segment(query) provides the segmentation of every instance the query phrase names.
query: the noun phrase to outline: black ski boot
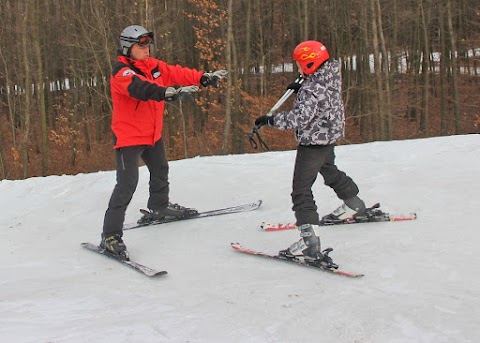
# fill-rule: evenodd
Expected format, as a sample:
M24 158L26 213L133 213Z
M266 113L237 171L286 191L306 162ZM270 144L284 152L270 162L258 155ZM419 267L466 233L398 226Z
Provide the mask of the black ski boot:
M107 235L102 234L102 239L100 245L101 248L104 249L111 254L117 256L122 259L129 260L129 255L126 246L123 241L121 236L119 234Z
M169 203L167 207L163 209L157 210L151 210L153 209L147 210L141 209L140 212L144 215L138 220L138 224L147 224L153 222L162 220L166 218L177 218L190 217L198 215L198 211L195 209L184 207L180 205L176 204Z

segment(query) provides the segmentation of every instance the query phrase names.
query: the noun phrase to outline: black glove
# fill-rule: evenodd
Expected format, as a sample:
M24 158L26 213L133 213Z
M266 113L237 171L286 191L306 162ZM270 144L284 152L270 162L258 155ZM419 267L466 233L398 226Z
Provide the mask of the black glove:
M274 117L272 116L262 115L255 120L255 125L258 127L265 126L263 125L273 126L274 124Z
M301 88L301 84L294 82L290 84L289 84L286 89L289 90L294 90L294 93L298 93L299 89Z
M184 87L177 88L170 87L166 88L165 95L165 101L170 102L178 100L185 100L189 98L190 96L191 98L190 93L196 92L200 89L199 88L198 86L188 86Z
M204 87L211 86L216 87L214 88L219 88L219 81L226 76L227 72L226 70L216 70L218 71L203 74L200 80L200 82Z

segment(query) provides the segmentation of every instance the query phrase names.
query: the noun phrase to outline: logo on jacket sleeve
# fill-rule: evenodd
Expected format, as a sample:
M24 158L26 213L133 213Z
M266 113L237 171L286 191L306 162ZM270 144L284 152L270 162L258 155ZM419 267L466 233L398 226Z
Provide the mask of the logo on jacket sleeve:
M127 69L123 72L122 76L134 75L136 74L133 70L129 69Z

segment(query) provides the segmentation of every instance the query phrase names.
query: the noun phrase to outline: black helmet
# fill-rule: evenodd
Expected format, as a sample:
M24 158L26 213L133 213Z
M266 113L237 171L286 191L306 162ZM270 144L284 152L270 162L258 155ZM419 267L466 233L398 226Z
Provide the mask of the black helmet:
M122 32L120 36L120 41L121 51L123 55L128 56L130 55L130 50L133 44L138 44L143 46L148 45L153 43L153 32L147 31L144 27L137 25L132 25L125 28Z

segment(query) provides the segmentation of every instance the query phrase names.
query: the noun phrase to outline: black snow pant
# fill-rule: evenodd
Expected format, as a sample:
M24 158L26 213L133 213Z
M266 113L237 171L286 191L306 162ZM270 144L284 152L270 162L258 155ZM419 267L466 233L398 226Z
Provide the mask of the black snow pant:
M169 189L168 174L169 168L164 145L162 138L152 146L143 145L139 146L131 146L119 148L115 150L116 164L116 174L117 182L115 186L109 202L108 208L105 214L103 229L105 235L117 234L122 235L126 209L130 202L136 189L139 179L139 160L141 157L150 172L149 191L150 194L147 205L149 209L158 210L168 206L169 196Z
M296 225L311 224L318 225L320 223L316 205L312 193L312 187L319 173L323 176L325 184L333 189L339 198L343 200L351 198L357 195L359 191L357 186L352 179L343 172L339 170L335 164L335 156L334 152L335 144L330 145L298 146L297 151L293 180L293 190L291 194L296 220Z

